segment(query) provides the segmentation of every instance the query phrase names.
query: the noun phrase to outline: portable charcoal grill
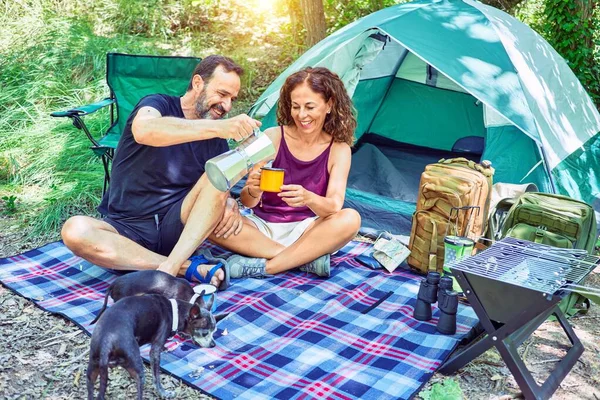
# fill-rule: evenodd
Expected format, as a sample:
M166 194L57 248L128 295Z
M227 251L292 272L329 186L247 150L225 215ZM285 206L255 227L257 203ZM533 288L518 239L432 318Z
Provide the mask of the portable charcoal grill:
M481 340L473 342L446 362L439 371L445 374L451 374L492 347L496 347L521 389L526 399L546 399L551 396L582 354L583 346L557 304L575 288L593 290L579 285L584 278L598 265L600 258L588 255L585 250L562 249L512 238L505 238L475 256L463 259L450 266L452 271L477 315L484 330ZM572 345L542 385L538 385L517 352L518 347L552 314L557 318Z

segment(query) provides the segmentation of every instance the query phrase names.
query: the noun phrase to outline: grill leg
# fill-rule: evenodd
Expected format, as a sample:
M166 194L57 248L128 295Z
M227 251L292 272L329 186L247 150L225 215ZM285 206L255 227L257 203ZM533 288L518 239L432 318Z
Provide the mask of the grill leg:
M529 321L525 322L516 318L505 324L497 327L490 319L487 312L460 271L456 271L456 275L481 323L485 331L482 339L471 344L452 357L439 369L442 374L452 374L492 347L496 347L519 386L526 400L548 399L556 390L564 378L571 370L583 352L583 346L557 304L560 299L556 296L548 309ZM550 315L555 315L566 334L572 345L565 356L557 364L546 380L541 386L537 384L524 362L518 354L517 349L541 324L545 322Z
M516 347L515 344L509 338L496 344L498 350L521 390L525 399L544 399L550 396L544 396L539 385L538 385L525 364L517 352L518 344Z
M466 365L471 361L479 356L492 347L493 343L489 336L484 333L484 337L480 337L472 342L466 347L462 349L460 353L453 355L450 359L445 362L439 370L439 372L445 375L453 374L458 370Z
M518 346L524 341L525 337L519 337L519 332L512 334L504 340L496 344L496 346L507 366L513 375L524 395L525 399L549 399L575 364L583 352L583 346L562 312L556 304L550 311L541 315L532 322L534 326L527 329L528 332L527 337L538 327L552 314L556 316L572 345L565 356L560 360L542 385L538 385L517 352ZM516 337L517 341L513 341Z
M562 312L557 305L548 312L541 315L525 327L509 334L502 340L498 340L506 331L506 325L494 332L485 334L484 338L471 344L449 359L439 370L444 375L452 374L492 347L496 347L519 386L526 399L549 399L583 353L583 346ZM564 357L556 366L542 385L538 385L518 353L517 349L552 313L556 316L572 345ZM496 337L495 342L491 337Z

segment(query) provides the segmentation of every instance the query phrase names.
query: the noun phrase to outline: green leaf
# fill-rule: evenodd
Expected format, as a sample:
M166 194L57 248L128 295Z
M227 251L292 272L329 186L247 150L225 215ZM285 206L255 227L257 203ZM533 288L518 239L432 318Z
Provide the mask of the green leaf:
M421 391L418 395L424 400L462 400L463 394L458 382L451 378L447 378L442 382L433 384L429 390Z

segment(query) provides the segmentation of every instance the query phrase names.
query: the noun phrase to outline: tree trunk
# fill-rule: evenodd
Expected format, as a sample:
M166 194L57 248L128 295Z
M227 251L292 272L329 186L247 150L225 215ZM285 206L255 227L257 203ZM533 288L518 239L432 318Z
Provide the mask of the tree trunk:
M581 17L578 21L578 26L581 27L586 22L591 25L593 21L594 14L595 8L597 5L595 0L575 0L578 7L581 12ZM593 63L593 51L595 44L593 35L589 35L584 39L583 47L591 49L590 54ZM591 26L590 29L594 29Z
M324 38L325 38L326 30L325 18L323 4L322 0L300 0L300 2L303 14L303 20L306 31L306 45L310 47L317 43Z
M300 33L302 30L302 15L300 9L300 0L286 0L286 4L288 12L290 17L291 31L293 38L293 43L300 44L301 42Z

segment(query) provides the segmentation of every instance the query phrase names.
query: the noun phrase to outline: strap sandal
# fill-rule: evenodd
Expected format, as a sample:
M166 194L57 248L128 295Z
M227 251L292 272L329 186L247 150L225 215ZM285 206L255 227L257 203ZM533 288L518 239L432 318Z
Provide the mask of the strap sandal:
M191 262L185 273L185 278L191 282L195 280L201 283L210 284L210 282L215 273L222 267L225 276L218 287L218 290L222 291L229 287L230 279L230 274L229 267L226 261L223 259L213 257L209 250L205 249L200 253L189 258ZM207 274L203 277L198 270L198 265L208 265L212 263L216 264L208 270Z

